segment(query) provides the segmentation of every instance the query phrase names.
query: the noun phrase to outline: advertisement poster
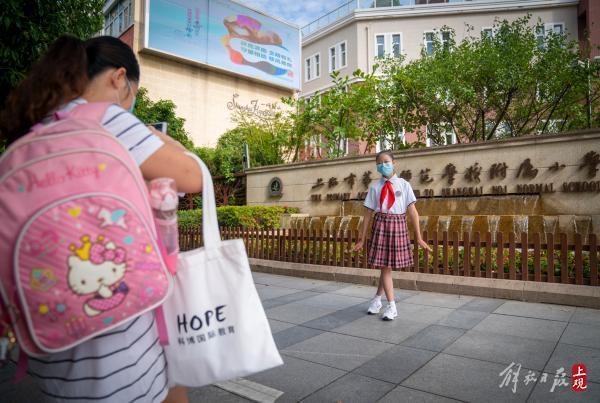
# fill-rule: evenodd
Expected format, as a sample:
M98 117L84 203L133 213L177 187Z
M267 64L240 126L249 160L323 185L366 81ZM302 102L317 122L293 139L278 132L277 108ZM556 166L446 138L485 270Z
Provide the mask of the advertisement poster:
M280 86L295 89L300 89L300 45L298 28L262 14L230 0L147 0L146 48L172 55Z

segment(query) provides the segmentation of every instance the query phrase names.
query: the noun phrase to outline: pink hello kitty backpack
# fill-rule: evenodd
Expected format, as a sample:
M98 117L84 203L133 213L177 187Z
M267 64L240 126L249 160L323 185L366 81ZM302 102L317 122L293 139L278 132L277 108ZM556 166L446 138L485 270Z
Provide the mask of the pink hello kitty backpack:
M109 103L91 103L77 106L72 112L55 114L57 121L46 126L36 125L29 134L10 146L0 160L0 284L3 312L7 312L22 350L29 356L41 356L69 349L161 305L171 290L172 281L160 249L146 186L136 163L121 143L100 125Z

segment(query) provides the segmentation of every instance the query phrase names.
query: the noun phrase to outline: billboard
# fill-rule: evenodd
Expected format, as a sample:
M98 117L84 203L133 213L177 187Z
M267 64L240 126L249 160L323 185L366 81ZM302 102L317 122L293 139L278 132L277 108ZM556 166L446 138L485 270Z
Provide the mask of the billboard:
M161 53L178 57L244 76L260 80L274 85L300 90L300 33L299 28L251 9L231 0L146 0L146 33L144 41L145 48Z

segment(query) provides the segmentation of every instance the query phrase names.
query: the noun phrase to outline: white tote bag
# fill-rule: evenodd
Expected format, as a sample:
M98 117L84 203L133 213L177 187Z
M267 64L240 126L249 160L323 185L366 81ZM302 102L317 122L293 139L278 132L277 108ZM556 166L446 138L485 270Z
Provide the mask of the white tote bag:
M202 205L204 247L181 253L179 257L172 296L166 301L163 307L169 342L165 349L168 366L169 384L197 387L248 375L284 364L273 340L268 321L254 285L244 245L241 239L222 241L219 233L212 180L209 171L200 159L192 155L200 163L203 176Z

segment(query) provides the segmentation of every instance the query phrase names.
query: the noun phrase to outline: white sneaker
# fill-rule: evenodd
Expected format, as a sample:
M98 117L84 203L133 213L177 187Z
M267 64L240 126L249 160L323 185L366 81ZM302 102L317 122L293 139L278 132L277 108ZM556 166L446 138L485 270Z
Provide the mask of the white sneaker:
M380 311L382 307L382 303L380 298L373 298L367 312L370 315L378 314Z
M382 318L385 321L391 321L395 318L397 317L397 311L396 307L392 305L388 305L385 310L383 315Z

